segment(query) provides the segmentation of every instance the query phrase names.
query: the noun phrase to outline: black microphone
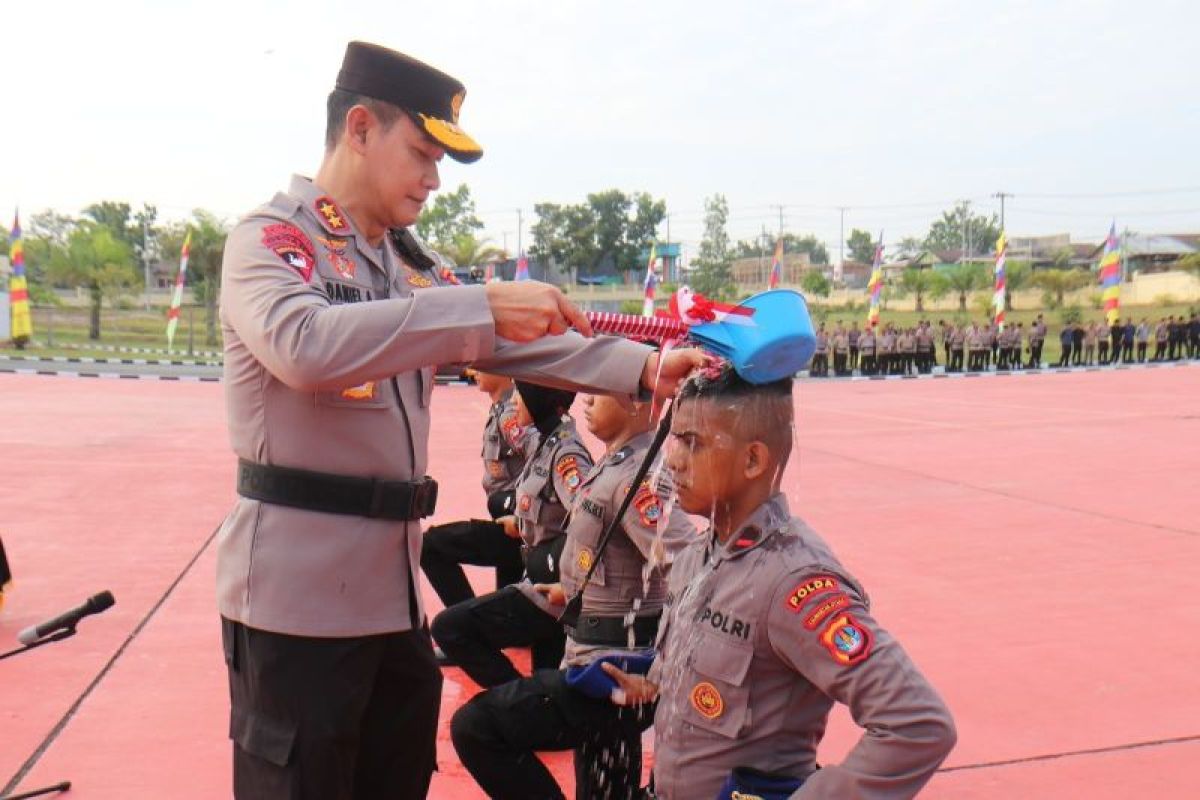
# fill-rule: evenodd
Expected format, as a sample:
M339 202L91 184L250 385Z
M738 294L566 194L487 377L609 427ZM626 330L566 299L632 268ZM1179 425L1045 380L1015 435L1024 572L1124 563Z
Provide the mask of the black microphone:
M58 631L73 628L83 617L103 612L114 605L115 599L110 591L104 591L91 597L82 605L39 625L29 627L19 633L17 639L22 645L31 645L43 638Z

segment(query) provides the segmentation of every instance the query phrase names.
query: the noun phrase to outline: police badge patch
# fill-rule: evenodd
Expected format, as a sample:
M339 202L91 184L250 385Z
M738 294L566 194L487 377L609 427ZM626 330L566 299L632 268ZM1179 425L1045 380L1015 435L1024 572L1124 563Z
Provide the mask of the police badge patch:
M315 261L315 253L312 243L302 231L294 225L283 223L276 223L264 227L262 237L263 245L274 252L283 262L297 271L306 283L310 283Z
M555 466L555 472L558 474L569 491L573 493L579 486L582 480L578 466L576 457L572 455L564 457L557 462Z
M863 661L870 653L872 642L870 631L859 623L848 613L844 613L830 622L820 635L820 639L837 663L849 666Z
M633 500L633 506L637 511L641 522L644 526L652 528L656 526L662 514L662 507L658 497L650 488L648 482L643 482Z

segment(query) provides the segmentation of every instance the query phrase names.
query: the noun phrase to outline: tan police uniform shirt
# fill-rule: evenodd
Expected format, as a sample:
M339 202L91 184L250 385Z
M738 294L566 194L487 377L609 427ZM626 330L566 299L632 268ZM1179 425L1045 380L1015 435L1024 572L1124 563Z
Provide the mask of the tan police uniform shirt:
M662 469L660 456L640 486L632 487L632 482L654 437L654 430L636 436L622 447L600 460L587 476L575 498L561 561L560 579L566 598L574 597L593 562L602 536L629 490L635 495L609 542L583 596L581 615L627 618L628 628L636 617L656 616L661 612L666 594L666 578L672 561L681 548L696 538L696 530L688 517L673 501L674 484L666 470ZM603 653L614 652L612 647L579 644L568 635L565 665L586 664Z
M710 534L677 557L671 574L668 608L659 632L658 657L650 675L661 686L655 726L655 785L662 800L711 799L734 767L744 766L808 779L792 798L896 800L915 796L956 742L948 708L898 644L872 617L865 592L832 553L828 545L800 519L790 517L786 499L781 493L758 508L724 546ZM844 703L865 734L841 763L816 767L817 752L833 702Z
M434 364L471 361L480 369L575 390L635 394L650 348L609 336L587 341L571 333L520 346L496 336L484 286L438 287L435 275L405 265L387 237L378 249L361 236L334 200L306 178L295 177L289 189L241 221L227 238L222 275L221 318L225 344L224 384L230 440L236 456L255 462L353 476L409 481L426 474ZM252 627L295 635L346 637L410 630L424 619L417 590L415 609L410 602L411 586L419 586L420 523L321 513L238 498L218 537L217 595L221 615Z
M565 416L559 427L541 444L536 444L518 479L515 491L515 514L523 544L526 550L566 535L567 519L584 477L593 465L592 457L579 436L573 419ZM551 606L546 596L534 590L532 582L527 575L517 585L518 590L541 609L557 617L560 610Z
M484 467L482 484L485 494L513 489L526 459L526 453L524 448L527 430L517 423L516 406L511 389L503 398L491 405L487 423L484 430L483 445L481 455Z

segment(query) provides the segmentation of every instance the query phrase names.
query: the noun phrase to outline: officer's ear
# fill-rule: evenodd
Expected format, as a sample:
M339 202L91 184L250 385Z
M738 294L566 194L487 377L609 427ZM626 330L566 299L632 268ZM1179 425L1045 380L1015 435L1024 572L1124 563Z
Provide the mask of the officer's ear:
M743 475L748 480L756 480L772 469L773 460L767 444L761 441L755 440L747 443L744 452Z
M375 121L370 111L363 104L356 104L347 111L344 128L345 140L351 151L361 155L365 153L367 135L370 129L374 125Z

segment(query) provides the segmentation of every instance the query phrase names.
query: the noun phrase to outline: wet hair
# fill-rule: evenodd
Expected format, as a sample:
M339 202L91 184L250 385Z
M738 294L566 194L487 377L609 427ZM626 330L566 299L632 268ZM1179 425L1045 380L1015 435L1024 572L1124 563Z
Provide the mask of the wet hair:
M677 403L700 400L722 403L735 412L731 432L744 441L762 441L782 466L788 460L793 442L793 379L789 377L765 384L753 384L741 378L731 364L723 363L719 366L706 368L693 375L680 387Z
M560 425L562 416L567 413L576 396L574 392L544 386L523 381L515 381L515 387L540 433L544 436L549 436Z
M363 105L378 119L384 130L390 129L405 112L400 108L389 103L342 89L334 89L329 95L327 101L327 119L325 145L327 151L332 151L337 144L345 127L345 121L348 111L356 105Z

